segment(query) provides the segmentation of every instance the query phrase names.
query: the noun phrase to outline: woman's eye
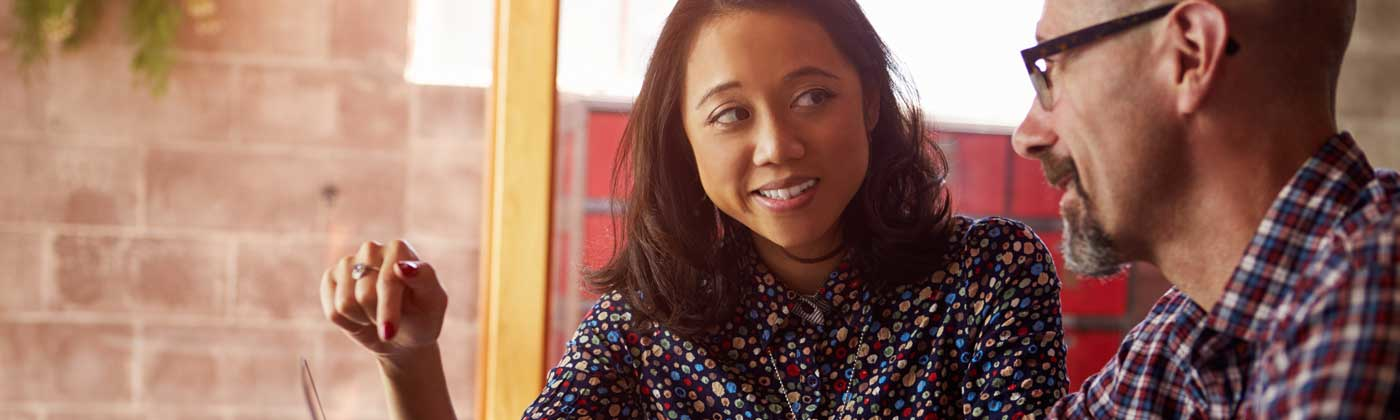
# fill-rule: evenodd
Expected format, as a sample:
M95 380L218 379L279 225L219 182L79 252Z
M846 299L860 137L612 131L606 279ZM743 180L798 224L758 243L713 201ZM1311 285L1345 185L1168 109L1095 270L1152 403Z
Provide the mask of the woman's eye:
M796 106L805 107L819 105L830 99L833 95L828 91L820 89L814 89L809 91L808 91L799 96L795 104Z
M740 108L730 108L716 115L710 122L724 125L733 124L750 118L751 114L746 109Z

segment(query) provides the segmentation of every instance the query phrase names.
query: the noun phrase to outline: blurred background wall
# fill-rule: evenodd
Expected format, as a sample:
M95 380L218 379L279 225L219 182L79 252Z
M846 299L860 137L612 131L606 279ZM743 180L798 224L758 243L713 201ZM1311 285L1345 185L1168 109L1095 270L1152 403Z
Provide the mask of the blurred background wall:
M407 238L438 267L453 299L442 343L459 416L471 419L484 118L485 88L420 84L406 81L415 3L411 0L221 0L214 15L182 26L169 92L158 98L134 81L122 21L128 0L111 0L93 40L77 51L54 55L22 74L9 44L0 42L0 415L0 419L305 419L296 373L298 356L309 358L332 419L385 418L384 401L372 360L321 319L315 286L322 269L363 241ZM578 290L577 268L605 259L599 244L608 218L607 191L591 171L605 165L625 118L627 98L569 93L560 100L558 224L553 343L562 345L591 301ZM1345 68L1339 108L1343 128L1353 130L1377 166L1400 167L1400 26L1400 1L1361 0L1357 28ZM1035 164L1011 156L1003 128L951 127L939 136L953 162L960 209L971 214L1006 214L1031 219L1049 242L1057 240L1057 219L1036 203L1051 201ZM1066 287L1066 313L1078 319L1071 332L1072 375L1080 379L1098 367L1165 285L1116 281L1082 282ZM653 9L628 15L629 0L565 0L565 25L573 7L616 3L621 16L652 16L643 25L660 25ZM13 31L12 0L0 0L0 35ZM635 58L594 44L622 68L636 67ZM441 33L477 33L480 25L462 24ZM947 66L963 65L954 55Z
M1358 0L1358 11L1351 44L1345 59L1339 88L1338 109L1340 127L1355 134L1375 167L1400 168L1400 76L1400 13L1400 2L1388 0Z
M21 75L7 36L0 45L0 368L0 419L305 419L307 413L297 384L300 355L309 359L331 419L385 418L384 400L372 359L331 327L320 314L317 286L322 270L340 255L352 254L360 241L407 238L438 266L453 300L441 345L460 413L470 413L482 151L484 90L409 84L404 78L411 0L221 0L208 20L187 19L179 34L178 57L166 95L156 98L133 77L123 21L129 0L103 0L104 16L92 41L74 52L57 54ZM0 35L13 31L12 0L0 0Z

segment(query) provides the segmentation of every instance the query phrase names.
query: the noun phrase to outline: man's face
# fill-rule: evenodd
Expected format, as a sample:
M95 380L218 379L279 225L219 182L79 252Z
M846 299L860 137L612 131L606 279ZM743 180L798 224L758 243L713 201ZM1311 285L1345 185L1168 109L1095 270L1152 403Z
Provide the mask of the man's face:
M1033 101L1030 111L1013 136L1014 147L1021 156L1040 160L1048 181L1064 193L1060 205L1066 232L1064 245L1067 267L1086 276L1112 274L1124 263L1145 257L1145 246L1155 234L1153 227L1170 215L1174 178L1185 161L1178 149L1172 146L1179 130L1170 125L1172 104L1168 94L1169 72L1154 63L1151 32L1160 29L1160 21L1046 58L1047 76L1055 100L1048 110ZM1042 41L1117 17L1104 15L1090 0L1046 0L1036 37Z

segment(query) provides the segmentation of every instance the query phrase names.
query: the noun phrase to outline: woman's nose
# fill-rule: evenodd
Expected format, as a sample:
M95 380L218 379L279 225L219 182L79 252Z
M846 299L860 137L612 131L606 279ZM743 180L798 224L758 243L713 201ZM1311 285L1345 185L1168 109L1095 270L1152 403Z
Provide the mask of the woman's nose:
M763 124L757 135L753 163L757 166L762 166L768 164L780 164L802 159L805 155L805 146L800 137L785 123L776 119L771 119Z

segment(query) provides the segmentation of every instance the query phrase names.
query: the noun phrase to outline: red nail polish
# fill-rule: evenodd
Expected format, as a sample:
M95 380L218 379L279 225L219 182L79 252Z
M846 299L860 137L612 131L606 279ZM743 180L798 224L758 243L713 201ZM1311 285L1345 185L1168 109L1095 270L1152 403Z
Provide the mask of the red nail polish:
M386 322L381 325L381 337L383 341L387 341L392 340L395 335L397 331L396 328L392 322Z
M418 273L419 265L417 262L405 261L401 261L397 263L400 272L405 276L410 278L415 277Z

